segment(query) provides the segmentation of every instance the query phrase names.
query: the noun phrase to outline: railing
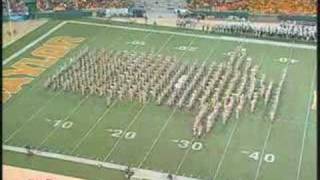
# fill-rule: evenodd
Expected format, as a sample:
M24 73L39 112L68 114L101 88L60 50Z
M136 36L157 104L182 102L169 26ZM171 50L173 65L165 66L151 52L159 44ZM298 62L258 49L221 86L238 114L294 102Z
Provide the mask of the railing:
M11 17L10 19L12 20L16 20L35 19L43 18L60 19L71 19L85 17L92 16L93 11L83 10L74 10L70 11L59 11L37 12L31 12L29 15L25 16L20 16L20 18L16 18L12 16ZM7 21L9 20L9 16L3 16L2 19L3 21ZM11 19L14 18L16 19Z
M82 10L74 10L70 11L64 11L46 12L39 12L31 14L31 18L45 18L62 19L70 19L82 17L88 16L92 16L92 11Z

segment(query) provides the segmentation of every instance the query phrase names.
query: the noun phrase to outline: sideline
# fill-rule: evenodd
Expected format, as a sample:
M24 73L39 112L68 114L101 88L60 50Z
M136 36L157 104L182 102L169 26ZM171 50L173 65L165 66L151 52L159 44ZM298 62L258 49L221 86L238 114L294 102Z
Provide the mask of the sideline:
M105 24L89 22L85 22L70 20L68 21L64 21L59 24L43 35L34 41L18 51L6 59L2 62L2 65L6 65L8 62L17 57L36 44L48 36L52 33L60 28L64 25L68 23L80 24L106 27L122 29L133 30L139 31L150 32L166 34L170 34L184 36L194 37L208 39L213 39L229 41L238 42L253 43L267 45L272 45L286 47L291 47L295 48L304 49L316 50L318 48L315 46L311 45L299 44L283 42L279 42L268 40L251 39L245 38L234 37L224 36L213 36L196 34L192 34L180 32L176 32L164 30L145 29L143 28L128 27L116 25Z
M39 42L44 39L67 23L67 22L64 21L62 22L50 30L49 31L38 38L31 43L26 46L15 53L6 59L2 62L2 65L5 65L13 59L17 57L32 47Z
M122 29L132 30L150 32L166 34L171 34L176 35L193 37L209 39L215 39L220 40L240 42L249 43L253 43L267 45L273 45L286 47L290 47L303 49L307 49L316 50L316 46L303 44L291 43L285 42L281 42L269 40L265 40L253 39L236 37L224 36L220 36L204 35L188 33L178 32L163 30L146 29L144 28L129 27L117 25L105 24L89 22L84 22L72 20L66 22L70 23L99 26L106 27Z
M39 26L38 26L35 28L30 30L14 39L5 44L4 44L2 48L5 48L10 45L24 37L34 31L45 25L49 22L48 19L38 19L41 20L45 20L45 22Z
M305 144L306 137L308 130L308 126L310 119L310 111L311 111L310 107L312 103L312 93L314 90L314 85L316 78L317 66L314 67L313 79L311 83L311 93L310 93L307 107L307 111L304 123L304 128L302 140L300 151L298 167L297 172L296 180L300 180L301 170L302 163L303 159Z
M112 163L100 161L84 158L67 155L60 154L42 151L36 150L31 150L33 154L33 155L41 157L50 158L60 160L68 161L76 163L84 164L88 165L99 166L106 168L124 171L127 169L127 166ZM167 180L168 178L167 179L168 174L155 171L138 168L132 168L130 169L134 171L134 176L132 177L142 177L146 179L148 179ZM15 152L19 153L28 154L28 153L27 149L20 147L5 145L3 145L3 150ZM196 180L198 179L188 177L180 176L175 176L174 174L174 179L177 180Z

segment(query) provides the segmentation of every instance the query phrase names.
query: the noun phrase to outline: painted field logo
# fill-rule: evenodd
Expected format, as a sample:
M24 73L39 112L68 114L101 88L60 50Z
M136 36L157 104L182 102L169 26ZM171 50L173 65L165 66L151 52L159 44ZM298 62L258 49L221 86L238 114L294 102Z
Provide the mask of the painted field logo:
M3 90L2 88L3 101L5 102L12 97L12 95L17 93L21 90L23 85L29 84L34 78L39 76L42 73L48 68L54 64L61 58L65 56L70 50L78 46L81 42L85 40L85 38L79 37L59 36L50 39L41 46L30 53L35 57L33 58L23 58L12 65L8 68L3 69Z

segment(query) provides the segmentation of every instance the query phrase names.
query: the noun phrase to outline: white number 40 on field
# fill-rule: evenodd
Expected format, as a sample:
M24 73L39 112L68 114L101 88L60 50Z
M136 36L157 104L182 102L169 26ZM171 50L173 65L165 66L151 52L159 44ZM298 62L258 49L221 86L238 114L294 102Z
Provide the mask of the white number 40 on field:
M280 58L277 60L281 63L285 63L286 64L287 63L294 64L299 62L299 60L293 59L282 57L283 58Z
M256 151L252 152L246 151L242 151L242 153L247 154L249 155L247 156L251 159L258 161L260 158L261 157L260 152ZM265 162L272 163L275 161L275 155L271 153L268 153L263 155L263 159Z

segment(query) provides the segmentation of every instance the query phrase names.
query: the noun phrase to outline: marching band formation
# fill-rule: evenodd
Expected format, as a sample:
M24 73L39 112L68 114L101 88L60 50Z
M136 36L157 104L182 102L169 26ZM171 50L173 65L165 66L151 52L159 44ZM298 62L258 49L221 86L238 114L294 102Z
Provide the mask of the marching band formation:
M275 119L277 109L281 90L286 77L286 70L280 81L279 85L275 88L272 81L268 83L265 74L259 75L258 72L259 67L252 64L252 60L247 54L246 49L239 46L235 50L228 53L226 60L218 64L214 62L204 62L201 64L196 63L188 64L169 56L155 55L151 53L146 54L133 52L101 49L90 50L87 48L81 51L76 57L71 60L69 65L65 65L54 75L45 81L45 87L55 90L71 91L87 95L95 94L106 98L108 103L116 99L121 100L135 100L141 103L154 102L160 105L164 104L173 107L191 111L196 114L192 129L195 136L201 136L210 132L219 118L222 119L222 123L226 124L233 112L238 120L247 103L250 112L254 112L260 99L262 101L261 106L268 110L271 121Z
M239 34L249 34L259 38L262 37L273 37L289 39L293 39L306 41L317 42L317 25L297 24L297 22L292 22L288 21L282 22L278 25L271 25L259 26L254 24L249 21L243 21L241 22L219 24L216 25L211 28L212 32L226 33Z

